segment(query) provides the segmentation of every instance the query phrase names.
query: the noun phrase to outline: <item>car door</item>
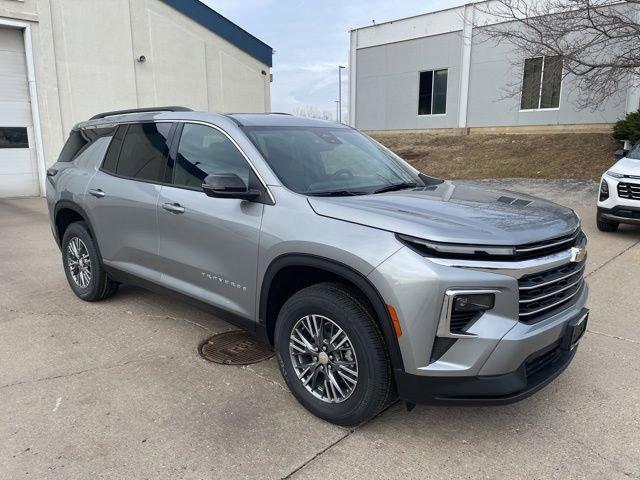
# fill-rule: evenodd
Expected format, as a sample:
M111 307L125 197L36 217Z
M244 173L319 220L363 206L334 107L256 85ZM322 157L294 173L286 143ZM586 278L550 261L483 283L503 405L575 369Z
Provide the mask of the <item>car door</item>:
M160 256L162 260L163 283L180 292L228 311L246 319L255 319L256 279L259 235L264 204L238 199L209 197L201 190L205 176L216 173L235 173L249 186L256 180L247 160L228 135L219 128L197 123L184 123L178 127L169 166L167 181L160 193L158 213L160 236Z
M89 217L97 237L99 247L105 264L126 272L151 281L160 281L160 271L157 208L161 185L165 174L170 139L176 124L151 122L121 125L114 136L101 167L89 183L86 197Z

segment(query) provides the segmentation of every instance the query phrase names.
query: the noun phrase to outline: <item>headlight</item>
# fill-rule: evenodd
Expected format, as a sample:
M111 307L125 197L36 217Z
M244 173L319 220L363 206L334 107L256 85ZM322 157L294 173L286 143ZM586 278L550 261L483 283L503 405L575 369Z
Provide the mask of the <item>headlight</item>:
M436 256L472 256L485 255L508 256L513 256L515 252L514 247L508 246L492 246L476 245L454 244L436 242L408 236L401 234L396 235L403 243L407 243L415 247L419 247L420 251L424 253Z
M614 178L624 178L624 175L616 172L608 171L607 170L606 175L607 175Z
M599 197L599 201L603 201L608 199L609 197L609 188L608 184L604 178L603 178L601 182L600 189Z

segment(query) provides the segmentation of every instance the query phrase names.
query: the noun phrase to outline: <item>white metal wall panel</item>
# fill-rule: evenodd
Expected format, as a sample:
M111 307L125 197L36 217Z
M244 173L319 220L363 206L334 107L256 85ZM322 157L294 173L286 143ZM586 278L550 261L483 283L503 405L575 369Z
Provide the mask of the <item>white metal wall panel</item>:
M29 142L29 148L0 148L0 197L38 195L37 166L27 75L23 35L22 29L0 28L0 127L27 127Z

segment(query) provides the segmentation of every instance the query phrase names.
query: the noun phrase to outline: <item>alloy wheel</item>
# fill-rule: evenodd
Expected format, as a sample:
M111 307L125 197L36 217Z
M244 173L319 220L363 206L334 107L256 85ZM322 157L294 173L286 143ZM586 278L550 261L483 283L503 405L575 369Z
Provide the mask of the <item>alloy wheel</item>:
M299 319L291 331L289 343L289 350L291 359L295 372L305 389L315 397L327 403L341 403L351 396L358 383L358 364L356 354L351 341L343 329L327 317L315 314L311 314Z
M91 266L91 262L88 250L84 242L79 237L74 237L70 239L67 248L67 264L72 278L76 285L82 288L87 288L90 283L92 275Z

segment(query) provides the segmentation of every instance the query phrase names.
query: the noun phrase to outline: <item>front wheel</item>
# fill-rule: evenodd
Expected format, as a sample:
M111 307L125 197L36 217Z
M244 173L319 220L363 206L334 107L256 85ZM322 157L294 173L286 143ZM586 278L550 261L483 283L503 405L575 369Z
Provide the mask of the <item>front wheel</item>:
M301 404L315 415L330 422L344 426L357 425L376 415L388 402L392 394L390 365L382 336L371 314L356 294L346 287L335 283L321 283L301 290L288 299L279 313L275 333L275 347L281 372L291 391Z

